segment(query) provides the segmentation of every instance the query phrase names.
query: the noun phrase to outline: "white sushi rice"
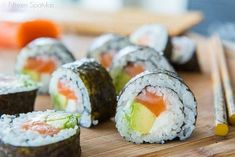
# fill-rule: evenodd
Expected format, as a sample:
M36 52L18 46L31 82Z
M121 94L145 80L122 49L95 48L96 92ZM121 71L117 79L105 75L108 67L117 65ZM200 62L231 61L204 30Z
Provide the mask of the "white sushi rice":
M116 126L120 134L129 141L137 143L149 142L150 143L163 143L167 140L171 140L177 137L181 140L183 140L189 137L193 131L195 127L196 115L197 115L196 108L196 102L193 95L188 89L188 87L177 79L169 75L162 73L146 72L136 76L130 81L125 87L120 96L118 101L117 112L116 117L115 115ZM167 105L167 110L162 113L157 117L149 134L145 135L141 135L140 133L129 128L128 123L125 119L125 114L130 114L130 105L133 101L136 96L149 85L158 96L162 94Z
M196 43L188 37L183 36L181 37L173 37L171 43L172 41L173 48L172 52L171 61L177 64L183 64L189 61L193 56L195 52L196 47Z
M111 67L110 70L111 75L116 75L118 70L123 70L123 69L129 62L134 63L138 62L143 64L145 69L150 71L158 69L163 69L174 72L176 71L173 68L166 59L162 56L160 52L154 50L154 49L147 47L133 46L129 46L125 48L124 48L116 55L114 59ZM113 76L113 79L115 79L115 76Z
M72 136L76 134L79 129L78 125L73 128L65 129L60 130L60 132L52 136L46 135L42 135L36 132L31 131L29 130L27 131L21 128L23 123L30 121L44 121L48 116L52 116L58 114L66 114L63 112L50 110L46 110L48 111L42 112L43 111L32 112L25 114L21 114L17 117L12 115L3 115L0 119L0 127L1 125L0 134L0 139L3 143L8 144L15 146L27 146L33 147L46 145L58 142L67 139Z
M138 45L153 47L156 50L161 52L165 50L168 40L168 35L166 27L160 24L149 24L147 25L143 25L143 26L139 28L130 35L130 41ZM144 40L149 40L145 42L147 43L142 43L139 41L143 38L147 38Z
M69 70L70 64L75 64L73 63L69 63L56 70L52 75L52 77L50 83L49 91L50 95L54 95L59 94L58 87L57 89L57 84L59 80L64 79L68 81L66 84L66 86L68 86L74 91L77 98L76 103L69 101L68 101L66 110L64 111L75 113L80 113L81 116L80 121L80 125L84 127L90 127L92 123L96 123L98 122L93 122L91 118L91 107L89 95L87 89L85 85L81 79L79 75L79 73L76 73L70 69Z
M29 57L40 57L46 59L48 59L49 58L54 60L56 65L56 67L58 67L66 63L74 61L74 58L69 54L67 53L70 53L60 41L55 39L49 38L40 38L35 40L30 43L26 47L22 49L17 57L15 68L15 69L17 73L21 73ZM50 79L50 75L46 74L42 74L40 80L41 78L41 83L42 85L40 89L39 90L40 93L47 93L48 91L48 84Z
M32 81L29 77L25 75L21 75L5 74L0 74L0 95L11 94L11 93L22 92L36 90L39 86L36 82Z
M118 35L116 34L109 33L100 36L94 40L94 41L91 45L88 51L88 56L94 58L98 61L100 60L100 57L102 53L107 52L116 53L121 49L127 46L131 45L131 43L127 37Z

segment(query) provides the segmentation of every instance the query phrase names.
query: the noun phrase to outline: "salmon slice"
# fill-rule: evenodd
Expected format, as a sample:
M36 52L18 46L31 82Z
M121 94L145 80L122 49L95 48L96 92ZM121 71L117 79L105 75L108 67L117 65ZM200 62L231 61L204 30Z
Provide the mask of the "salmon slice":
M102 53L100 58L100 62L103 67L107 69L111 66L113 57L113 54L110 52L105 52L107 53Z
M24 123L21 127L23 128L21 129L33 131L35 132L38 132L39 134L52 136L58 133L59 133L60 129L58 128L56 128L44 122L36 121L38 122L28 122Z
M166 106L164 101L163 96L159 96L146 90L147 89L143 89L146 91L140 93L136 98L136 100L139 104L140 103L145 106L153 113L157 116L158 116L163 112L166 110Z
M76 100L77 100L77 98L74 91L71 89L67 87L60 81L58 81L57 87L60 94L64 95L67 99Z
M49 20L43 19L36 19L34 20L21 22L17 22L5 21L0 22L0 47L16 48L20 48L23 47L33 40L40 37L45 37L58 38L60 33L59 28L54 22Z
M124 69L124 70L129 76L133 77L142 72L145 70L143 65L142 65L139 63L128 63L128 64Z
M51 74L56 68L55 60L50 58L46 59L43 59L39 57L32 57L27 59L26 63L27 64L23 67L28 70L32 70L39 73L46 73Z
M150 40L149 36L147 35L145 35L141 37L138 41L139 44L145 46L149 44Z

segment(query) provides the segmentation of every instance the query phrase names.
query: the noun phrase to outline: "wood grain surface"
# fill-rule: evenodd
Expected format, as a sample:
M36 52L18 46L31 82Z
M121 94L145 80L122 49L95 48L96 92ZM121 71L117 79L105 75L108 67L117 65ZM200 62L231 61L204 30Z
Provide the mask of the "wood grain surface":
M234 142L235 144L235 130L232 126L227 137L215 137L213 130L214 125L212 85L210 75L199 73L179 73L192 90L194 93L198 102L198 116L196 128L191 137L184 141L172 141L165 144L133 144L124 140L118 133L115 127L115 124L112 120L102 123L96 127L89 129L81 128L81 138L82 156L110 156L114 157L133 156L162 156L225 156L223 155L233 156L235 152ZM70 48L78 58L82 57L92 38L88 37L80 37L76 38L73 36L67 36L62 39ZM0 50L0 72L13 72L15 60L17 53L7 53L7 50ZM36 101L35 110L44 110L51 107L51 104L49 96L38 96Z
M34 11L3 13L0 12L0 19L2 20L6 19L15 21L16 20L22 20L34 18L48 18L56 21L60 26L64 32L70 32L82 34L96 35L104 33L111 32L126 35L128 35L139 27L145 24L156 23L160 23L166 26L170 35L178 35L183 33L201 21L203 17L200 12L188 12L180 14L160 14L149 12L143 10L137 9L123 9L115 11L103 11L85 10L81 8L77 7L54 7L56 8L33 10Z

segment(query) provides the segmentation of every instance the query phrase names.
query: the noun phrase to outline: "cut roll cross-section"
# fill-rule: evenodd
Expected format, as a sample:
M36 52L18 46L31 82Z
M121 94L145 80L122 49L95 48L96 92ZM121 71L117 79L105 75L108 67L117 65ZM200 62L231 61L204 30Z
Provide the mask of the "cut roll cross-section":
M75 59L71 52L58 40L50 38L40 38L33 41L20 51L20 53L17 58L16 67L15 67L17 72L25 74L31 77L34 81L39 82L40 82L41 86L39 90L39 92L44 94L48 93L48 86L49 82L52 72L56 70L57 68L58 67L66 63L74 61Z
M16 116L12 115L2 115L0 118L0 123L1 127L0 134L0 157L38 157L42 156L51 157L66 156L69 154L70 157L79 157L81 153L80 142L80 128L78 124L79 118L79 114L66 113L62 111L47 110L43 112L39 111L29 112L25 114L20 114Z
M196 108L197 104L193 94L181 79L171 72L163 70L159 70L152 72L144 72L131 79L126 85L119 96L116 117L115 115L116 126L120 134L129 141L136 143L163 143L166 141L178 138L181 140L188 138L192 133L195 127L196 117L197 113Z
M119 50L120 50L125 47L131 45L131 43L128 38L129 37L122 36L115 34L104 34L94 40L88 51L88 55L86 55L90 58L93 58L97 60L101 65L107 69L109 69L112 63L112 61L116 54L118 54Z
M5 114L16 114L29 112L33 111L35 99L36 99L37 91L39 87L37 83L29 78L28 76L24 75L18 75L0 74L0 115Z
M92 59L83 59L72 63L69 63L64 65L58 69L52 74L52 78L50 82L50 94L52 98L53 103L53 107L58 110L63 110L69 112L76 113L80 113L81 117L80 122L81 126L86 127L90 127L91 125L95 125L99 122L107 119L114 116L116 107L116 97L115 90L110 77L108 73L102 66Z
M120 51L115 57L113 61L113 63L110 69L110 73L114 83L116 90L117 93L119 93L128 81L135 76L140 73L146 71L152 71L158 69L164 69L175 72L174 71L174 70L170 64L168 62L161 54L161 53L153 49L148 47L132 46L128 46Z

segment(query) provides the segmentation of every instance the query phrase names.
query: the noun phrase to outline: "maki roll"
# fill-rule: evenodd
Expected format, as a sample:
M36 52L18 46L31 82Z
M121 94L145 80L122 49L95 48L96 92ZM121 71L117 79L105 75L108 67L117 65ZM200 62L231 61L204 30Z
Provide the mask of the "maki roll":
M102 121L114 116L116 107L116 99L115 90L113 85L112 80L107 71L99 64L93 59L82 59L82 60L71 63L66 64L62 66L52 74L52 78L50 84L50 94L52 98L53 105L56 110L63 110L68 112L77 113L81 114L80 122L81 126L85 127L89 127L92 125L96 125L100 121Z
M129 81L122 91L118 99L117 112L115 118L117 128L121 136L127 140L136 143L163 143L169 140L178 139L183 140L188 138L192 133L195 128L196 119L197 113L196 109L197 105L194 95L182 80L173 73L168 71L159 70L152 72L145 72L138 75Z
M127 37L118 35L116 34L106 34L99 37L93 42L88 51L88 55L86 55L90 58L95 58L101 65L107 69L109 69L109 68L112 63L113 57L117 54L119 50L127 46L131 45L131 43Z
M168 62L160 53L153 49L149 47L131 46L129 46L119 51L121 52L114 58L113 63L110 69L110 73L112 77L114 85L116 89L116 92L119 93L127 82L133 77L142 72L148 70L148 71L152 71L158 69L164 69L175 72L174 71L174 70L170 64Z
M132 33L129 38L132 43L143 46L147 46L155 49L156 51L163 52L165 57L168 58L171 56L172 45L170 36L168 34L166 27L160 24L148 24L150 25L145 25L141 27Z
M141 27L134 32L130 35L130 41L138 45L147 46L151 47L157 50L158 51L164 52L164 56L170 61L175 68L176 70L193 71L198 71L200 70L199 63L197 58L196 49L196 43L192 40L189 38L185 36L172 37L172 38L168 36L167 29L163 25L155 24L151 24L149 25L145 25Z
M39 38L35 40L34 40L27 45L26 47L21 50L17 58L16 64L15 66L16 72L25 74L30 76L33 80L41 83L41 86L39 90L40 93L48 93L48 86L51 74L56 68L63 64L74 61L75 59L74 57L68 49L59 41L55 39L49 38Z
M18 116L10 115L2 115L0 119L1 130L0 131L0 156L3 157L60 157L68 156L73 157L79 157L81 153L80 144L80 129L78 125L78 121L79 115L64 112L60 111L47 110L47 111L30 112L26 114L19 114Z
M196 43L192 40L189 38L185 36L180 36L178 37L173 37L171 41L173 46L172 52L170 60L172 64L177 70L186 71L200 71L200 67L197 56L196 51Z
M24 113L33 111L34 105L35 100L38 88L39 87L37 83L32 80L27 76L23 75L8 75L0 74L0 115L3 114L11 114Z

